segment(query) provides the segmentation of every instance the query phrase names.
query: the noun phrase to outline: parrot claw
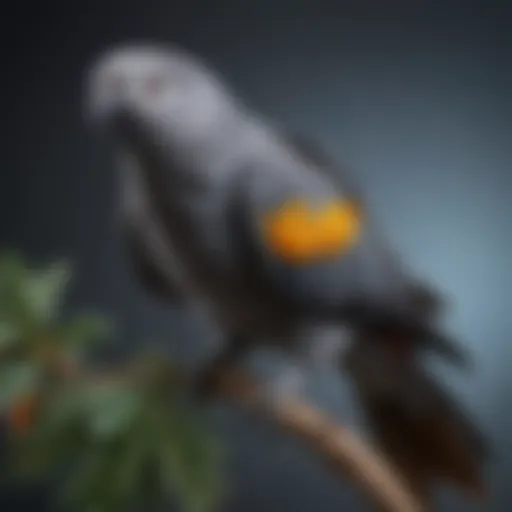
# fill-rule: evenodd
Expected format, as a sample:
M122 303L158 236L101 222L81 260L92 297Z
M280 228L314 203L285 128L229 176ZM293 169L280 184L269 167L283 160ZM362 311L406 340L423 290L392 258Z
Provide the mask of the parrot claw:
M266 392L272 402L283 402L291 398L296 397L301 394L305 386L305 378L303 372L299 368L293 367L294 368L289 368L280 373L276 378L271 379L266 386Z

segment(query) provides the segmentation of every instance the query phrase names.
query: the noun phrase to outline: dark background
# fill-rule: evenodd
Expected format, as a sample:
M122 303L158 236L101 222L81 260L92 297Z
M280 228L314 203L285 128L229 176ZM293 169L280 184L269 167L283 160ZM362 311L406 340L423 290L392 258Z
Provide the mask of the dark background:
M492 504L484 510L505 512L510 508L512 473L512 401L507 398L512 381L510 376L512 316L507 306L511 282L510 195L512 188L511 110L511 7L490 1L413 0L393 1L235 1L110 0L11 2L2 10L3 70L0 205L0 246L17 246L37 262L64 255L74 261L78 274L70 299L73 305L95 306L116 318L122 350L137 348L137 340L175 338L171 349L182 358L198 352L208 338L208 326L196 325L191 314L168 311L144 296L132 279L122 253L116 229L116 177L84 129L80 113L82 71L107 45L133 39L176 41L209 59L253 106L278 121L313 134L358 172L392 239L418 273L431 279L453 298L454 306L448 321L451 329L467 342L477 361L477 373L465 376L445 367L436 369L489 433L497 453L489 471L493 489ZM219 419L223 432L230 436L235 491L227 508L234 511L314 511L363 510L362 502L348 485L343 486L291 440L230 411ZM336 416L355 426L362 424L348 388L330 381L315 388L319 398ZM0 510L41 510L40 496L15 491L0 497ZM452 496L442 496L443 510L471 510L465 502Z

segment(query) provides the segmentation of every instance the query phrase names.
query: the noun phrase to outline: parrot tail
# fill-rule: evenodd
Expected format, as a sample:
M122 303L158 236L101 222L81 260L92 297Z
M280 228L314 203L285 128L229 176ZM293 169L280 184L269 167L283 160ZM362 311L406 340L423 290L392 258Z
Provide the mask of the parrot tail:
M446 304L441 296L435 291L424 283L412 281L406 288L402 301L387 301L373 297L364 297L346 302L340 306L335 305L331 312L331 316L335 318L341 318L357 332L375 340L383 341L388 347L392 345L404 349L404 355L408 353L411 357L415 355L417 351L431 351L442 356L453 364L467 368L471 366L471 359L466 351L454 340L436 327L436 321L445 308Z
M342 361L343 368L352 377L371 431L381 450L409 483L412 490L424 496L431 496L433 484L440 483L450 484L476 498L483 498L487 492L482 474L484 465L489 455L488 446L482 435L446 392L413 360L397 357L397 352L388 348L385 343L370 339L357 339Z

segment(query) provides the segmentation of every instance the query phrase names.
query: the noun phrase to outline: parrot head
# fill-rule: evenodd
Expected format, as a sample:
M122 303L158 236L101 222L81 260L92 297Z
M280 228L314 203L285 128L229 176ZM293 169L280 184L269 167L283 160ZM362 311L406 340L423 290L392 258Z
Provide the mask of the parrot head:
M157 142L165 133L165 143L188 146L222 129L223 123L228 122L229 114L233 109L233 100L219 80L201 61L177 48L145 45L147 46L123 46L109 50L93 63L87 75L86 100L85 110L87 119L107 133L125 142L133 138L135 129L137 139L145 138Z

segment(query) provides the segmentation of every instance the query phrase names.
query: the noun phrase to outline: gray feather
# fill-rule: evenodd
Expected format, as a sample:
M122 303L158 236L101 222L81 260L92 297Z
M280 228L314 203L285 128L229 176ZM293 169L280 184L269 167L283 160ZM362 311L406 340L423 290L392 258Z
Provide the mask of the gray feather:
M149 194L144 182L144 173L136 159L132 156L123 153L120 163L122 169L123 199L122 209L123 223L123 238L131 266L140 283L145 287L148 292L175 305L183 302L185 298L184 281L172 246L159 225L158 218L153 210Z

